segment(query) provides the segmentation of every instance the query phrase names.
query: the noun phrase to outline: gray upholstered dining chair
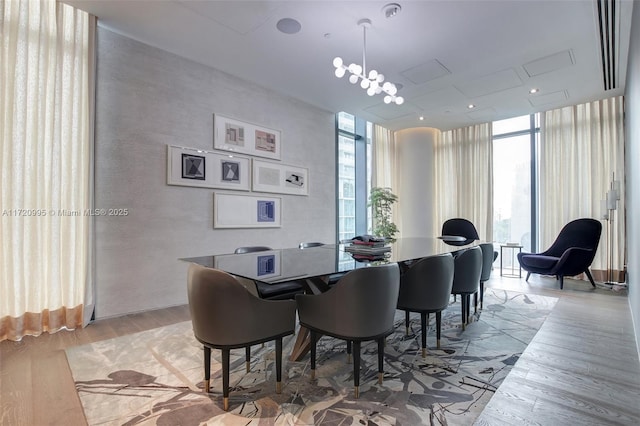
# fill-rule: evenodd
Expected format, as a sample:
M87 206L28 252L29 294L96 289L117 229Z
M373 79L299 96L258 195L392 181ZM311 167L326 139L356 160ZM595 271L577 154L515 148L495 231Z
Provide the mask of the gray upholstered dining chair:
M304 293L304 286L298 281L290 281L272 284L263 282L256 282L243 278L239 278L242 284L250 290L253 293L264 299L273 300L283 300L294 299L296 294ZM253 253L272 250L270 247L264 246L244 246L235 249L234 254L242 254Z
M458 252L454 260L454 273L452 293L461 295L461 308L462 328L465 329L470 315L470 296L479 291L479 285L482 266L482 251L479 246L475 246Z
M494 248L492 243L482 243L478 245L480 246L482 253L482 265L480 278L479 289L480 309L483 309L483 305L484 283L490 279L493 263L496 258ZM477 306L478 297L476 294L474 297L474 305Z
M316 345L321 334L344 340L353 345L354 397L359 398L360 370L360 348L363 341L376 340L378 347L378 382L382 383L383 374L384 338L393 332L394 318L398 296L400 277L398 264L387 264L387 265L367 267L353 270L345 274L329 291L316 295L296 295L300 324L310 330L311 344L311 377L315 379L316 359Z
M276 392L281 393L282 347L283 337L294 333L295 328L296 306L295 301L268 301L257 298L232 276L222 271L191 264L189 267L187 284L189 305L194 335L204 348L204 379L205 393L210 391L210 376L211 348L222 350L223 407L226 412L229 407L229 379L230 349L245 348L247 368L249 371L250 353L250 346L274 340L276 348Z
M447 308L452 291L454 271L454 260L452 254L448 253L423 258L413 263L409 269L401 275L397 309L405 311L405 322L407 335L409 327L410 312L416 312L420 314L421 320L421 338L422 356L426 357L426 342L429 313L436 313L437 347L440 348L441 328L441 312Z

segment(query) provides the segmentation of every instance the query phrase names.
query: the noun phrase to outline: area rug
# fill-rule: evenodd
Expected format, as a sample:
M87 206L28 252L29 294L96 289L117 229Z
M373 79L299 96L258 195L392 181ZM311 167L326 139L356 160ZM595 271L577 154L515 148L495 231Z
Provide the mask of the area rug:
M398 310L395 332L387 338L384 383L377 385L377 347L374 342L364 345L362 351L360 398L354 399L352 365L347 362L345 342L323 336L319 341L316 380L310 380L308 355L300 362L283 361L283 392L275 394L274 343L252 347L251 372L245 373L244 350L232 350L230 412L222 411L220 351L212 351L212 390L209 395L203 394L203 353L201 345L194 338L190 321L68 349L66 353L87 420L90 425L382 425L467 425L472 424L552 310L558 299L548 297L488 289L484 298L484 308L463 331L460 324L460 302L453 303L444 311L441 349L436 349L434 316L428 330L428 355L421 357L419 316L413 315L409 335L405 332L404 313ZM285 341L285 355L289 354L294 341L292 336Z

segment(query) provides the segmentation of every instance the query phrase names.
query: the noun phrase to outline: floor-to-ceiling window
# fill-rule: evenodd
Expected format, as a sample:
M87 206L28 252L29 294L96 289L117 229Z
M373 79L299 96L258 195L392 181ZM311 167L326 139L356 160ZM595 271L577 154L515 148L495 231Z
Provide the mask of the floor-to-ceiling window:
M535 251L536 247L536 152L539 130L537 115L528 115L499 121L493 123L493 159L494 211L493 238L495 243L516 243L523 246L523 251ZM504 258L505 266L510 266L511 259Z
M338 240L350 239L357 235L369 233L371 228L371 222L370 207L368 207L368 195L370 191L371 173L371 146L372 124L342 111L337 116L337 153L338 175L337 179L338 207Z

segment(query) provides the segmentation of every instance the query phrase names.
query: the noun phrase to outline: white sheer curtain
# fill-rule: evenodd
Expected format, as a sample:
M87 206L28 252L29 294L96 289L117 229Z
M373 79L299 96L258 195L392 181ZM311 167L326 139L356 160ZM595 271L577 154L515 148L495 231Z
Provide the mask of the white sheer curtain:
M93 23L88 14L56 1L0 0L0 135L0 172L2 181L0 193L0 340L17 340L26 335L37 335L43 332L83 326L85 300L91 296L91 220L85 213L91 206L92 189L91 160L92 153L90 105L93 87L89 69L92 61L93 50L91 46Z
M374 124L372 158L372 187L390 188L392 192L397 195L397 172L396 155L395 138L393 132L381 126ZM391 221L397 225L400 233L397 237L401 236L402 232L402 226L397 210L401 200L400 200L392 206L392 216Z
M481 240L491 241L493 237L493 159L492 128L491 123L486 123L444 132L434 146L434 224L433 229L440 231L444 221L450 218L459 217L468 219L474 224L478 231Z
M612 230L613 239L613 270L622 271L625 261L625 251L624 150L623 97L615 97L584 104L548 111L541 115L540 178L540 248L544 249L554 241L560 230L567 222L581 217L602 218L601 202L610 186L613 173L620 182L622 195L615 213ZM598 253L591 268L602 270L607 268L607 222L603 220L603 231ZM601 280L606 278L594 270Z

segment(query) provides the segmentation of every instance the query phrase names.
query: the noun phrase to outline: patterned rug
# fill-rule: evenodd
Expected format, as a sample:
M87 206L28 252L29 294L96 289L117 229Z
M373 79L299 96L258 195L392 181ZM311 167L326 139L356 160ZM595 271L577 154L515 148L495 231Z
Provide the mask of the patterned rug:
M409 336L405 335L404 312L397 311L395 332L387 339L384 384L377 385L377 359L375 342L363 344L360 397L354 399L352 365L347 363L345 343L328 337L320 338L315 382L310 380L308 354L300 363L286 360L293 344L293 336L285 341L283 368L283 393L275 394L274 343L252 347L251 373L245 373L244 350L231 351L230 412L222 411L220 351L212 351L212 391L208 396L203 393L202 346L194 339L190 321L91 344L66 349L67 356L88 423L92 425L309 425L317 424L346 425L465 425L472 424L552 310L558 299L490 289L485 293L484 308L463 332L460 325L460 302L452 303L443 314L441 350L435 348L435 321L432 316L427 340L428 352L426 359L421 356L419 315L413 314Z

